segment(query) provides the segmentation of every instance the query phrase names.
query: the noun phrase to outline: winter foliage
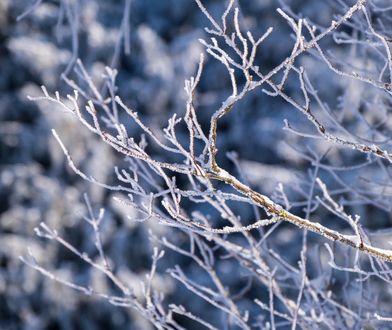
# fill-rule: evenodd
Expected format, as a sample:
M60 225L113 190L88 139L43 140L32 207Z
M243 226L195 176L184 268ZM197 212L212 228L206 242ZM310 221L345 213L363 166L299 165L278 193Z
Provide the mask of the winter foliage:
M0 12L2 60L0 146L2 165L0 181L1 211L0 328L9 329L125 329L389 329L392 321L392 249L391 245L392 179L392 52L392 7L388 0L272 1L218 0L128 0L111 2L98 0L5 1Z

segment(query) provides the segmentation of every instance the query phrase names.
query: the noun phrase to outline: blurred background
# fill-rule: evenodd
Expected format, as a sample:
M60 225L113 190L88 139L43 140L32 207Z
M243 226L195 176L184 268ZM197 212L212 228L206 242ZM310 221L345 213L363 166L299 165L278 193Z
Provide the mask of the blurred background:
M138 111L151 128L161 128L173 113L183 114L185 110L184 80L195 74L203 47L197 39L206 37L204 29L208 22L192 0L133 0L129 2L129 17L123 13L127 10L125 1L83 0L43 1L29 12L35 1L21 0L1 0L0 5L0 309L0 329L152 329L151 325L132 310L115 307L98 298L81 294L47 279L20 261L19 256L26 255L28 247L42 265L60 277L71 279L83 285L91 284L103 290L110 285L103 276L94 272L55 243L37 237L33 229L44 221L82 251L94 253L93 236L90 228L81 218L87 213L82 194L88 193L96 213L101 206L106 209L103 225L104 247L119 273L131 283L137 283L150 267L153 243L148 239L148 230L170 235L177 233L148 221L142 224L128 220L133 211L113 202L113 193L83 181L69 168L63 153L50 132L54 127L70 151L77 166L102 182L114 182L113 166L122 162L120 156L82 127L77 120L51 103L29 101L27 96L42 96L40 86L44 84L51 93L57 90L64 96L72 91L61 78L62 73L72 74L71 66L78 56L98 85L106 65L118 69L118 93L129 106ZM307 181L311 161L295 148L303 146L303 138L283 131L284 119L305 131L311 128L304 117L281 99L254 92L242 101L233 112L220 122L219 130L219 160L223 167L233 170L235 166L226 158L226 152L236 151L244 173L252 186L269 195L274 195L279 182L286 186L288 197L301 202L302 183ZM287 22L275 12L281 3L274 0L239 0L243 28L260 37L271 25L275 31L261 47L256 61L264 72L278 64L290 53L293 42ZM211 114L230 93L230 81L225 68L220 63L208 58L197 94L199 121L207 128ZM345 90L357 91L349 95L350 105L360 102L360 87L332 79L327 68L309 57L304 59L314 80L321 83L320 96L334 108ZM192 300L194 296L162 270L157 276L157 285L167 296L169 301L191 305L195 314L217 316L200 300ZM340 8L337 1L299 1L286 1L294 12L310 18L314 24L327 25ZM357 214L374 216L370 227L385 229L391 222L389 198L385 197L381 203L352 203L351 210ZM275 235L278 244L286 254L287 260L295 262L299 252L287 246L300 247L302 237L299 231L284 229ZM331 153L332 164L345 165L366 159L350 151L343 154L335 148ZM162 263L162 269L178 264L192 272L192 264L170 252ZM224 9L224 1L203 1L214 16L219 18ZM290 95L297 95L298 82L289 79L285 91ZM325 153L325 144L309 142L316 152ZM334 189L343 185L325 174L324 178ZM352 181L357 174L352 172L340 177L343 183ZM239 210L239 214L250 221L251 210ZM299 203L295 211L301 215L303 204ZM77 26L77 41L72 37ZM341 54L347 54L350 49L342 49ZM347 112L343 121L353 115ZM121 36L127 30L129 35Z

